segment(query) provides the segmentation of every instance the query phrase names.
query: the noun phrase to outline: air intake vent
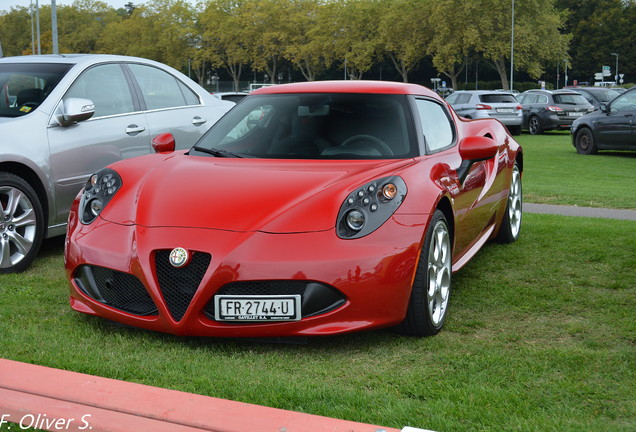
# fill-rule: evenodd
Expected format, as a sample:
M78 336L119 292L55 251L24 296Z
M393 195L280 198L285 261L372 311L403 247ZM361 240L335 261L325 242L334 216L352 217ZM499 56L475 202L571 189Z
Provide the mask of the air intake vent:
M211 261L211 254L200 252L192 252L192 257L190 262L183 267L177 268L173 267L169 261L170 250L157 250L155 256L156 273L160 288L167 306L174 320L178 322L182 319L192 300Z

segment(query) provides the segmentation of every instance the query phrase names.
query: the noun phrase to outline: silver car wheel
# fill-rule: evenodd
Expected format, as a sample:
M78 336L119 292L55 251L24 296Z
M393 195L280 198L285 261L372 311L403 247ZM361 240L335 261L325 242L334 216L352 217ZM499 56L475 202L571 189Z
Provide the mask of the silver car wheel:
M32 203L26 195L20 190L11 186L1 186L0 192L0 268L6 269L14 266L18 263L23 260L32 248L37 234L37 224L36 213Z
M508 218L509 216L511 234L515 238L517 237L520 229L522 216L522 201L521 178L517 165L515 165L513 169L510 190L508 198Z
M450 238L446 224L440 219L435 225L432 236L428 253L428 275L429 277L427 295L428 309L431 321L434 326L438 326L443 322L447 309L450 291L451 277L451 251Z

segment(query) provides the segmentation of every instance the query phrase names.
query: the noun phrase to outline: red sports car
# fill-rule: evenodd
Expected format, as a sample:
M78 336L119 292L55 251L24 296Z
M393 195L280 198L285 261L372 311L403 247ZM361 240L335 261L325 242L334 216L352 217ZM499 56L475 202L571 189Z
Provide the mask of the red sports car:
M458 117L444 100L424 87L404 83L339 81L290 84L261 88L240 102L188 151L174 151L174 139L167 133L154 140L155 154L117 162L93 175L75 201L70 215L65 248L65 259L72 309L132 326L181 335L259 337L329 335L381 327L395 327L403 333L420 336L436 334L447 317L452 277L490 239L511 243L519 237L522 214L521 174L523 169L522 150L497 119L466 120Z

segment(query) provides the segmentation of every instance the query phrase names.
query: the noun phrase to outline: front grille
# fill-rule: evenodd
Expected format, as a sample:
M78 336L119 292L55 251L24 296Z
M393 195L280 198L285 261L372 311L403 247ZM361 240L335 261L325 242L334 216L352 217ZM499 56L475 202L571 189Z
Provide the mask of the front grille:
M170 313L175 321L180 321L184 315L192 300L211 261L211 255L203 252L192 252L192 257L189 263L183 267L177 268L173 267L169 262L170 250L158 250L155 254L155 263L158 282L165 301Z
M294 280L266 280L262 281L239 281L229 283L223 286L217 291L216 295L253 296L292 295L297 294L301 296L301 300L302 304L301 309L303 318L328 312L344 304L346 300L345 296L333 287L320 283L312 281ZM204 309L204 312L210 320L215 318L215 310L214 297L212 297Z
M84 265L80 267L76 273L74 279L78 287L88 296L97 301L119 310L130 313L144 316L157 314L157 309L149 294L139 279L133 275L101 267Z

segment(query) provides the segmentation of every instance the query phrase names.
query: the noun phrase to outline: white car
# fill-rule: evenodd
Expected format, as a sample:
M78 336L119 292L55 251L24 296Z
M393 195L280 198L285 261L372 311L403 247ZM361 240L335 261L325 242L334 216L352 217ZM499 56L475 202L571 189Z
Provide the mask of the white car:
M490 118L495 118L505 125L513 135L519 135L521 131L523 116L523 111L522 106L518 101L513 93L498 90L494 91L476 90L478 91L457 91L446 97L446 101L451 105L458 115L469 119Z
M91 174L109 164L121 159L151 153L151 139L160 133L169 132L175 136L180 148L190 148L234 103L217 99L193 81L171 67L146 59L122 56L78 54L11 57L0 59L0 273L23 271L33 261L43 239L64 234L70 207L75 197Z

